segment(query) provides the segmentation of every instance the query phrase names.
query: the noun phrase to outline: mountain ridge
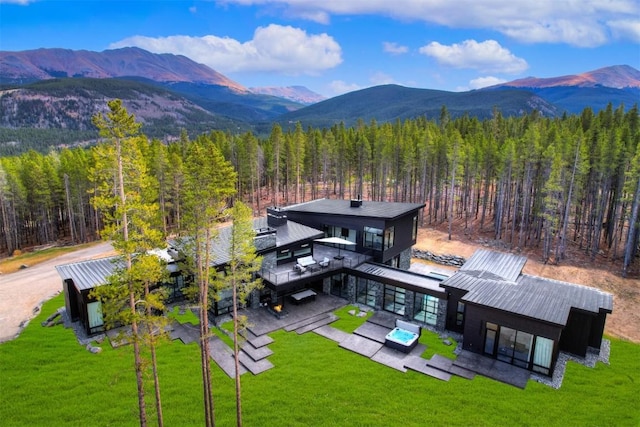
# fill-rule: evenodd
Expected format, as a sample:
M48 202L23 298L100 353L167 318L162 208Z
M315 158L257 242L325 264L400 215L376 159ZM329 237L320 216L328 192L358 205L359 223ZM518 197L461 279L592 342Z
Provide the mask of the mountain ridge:
M483 89L491 89L504 87L521 88L533 88L538 89L562 86L587 87L596 87L600 86L618 89L631 88L640 88L640 71L628 65L616 65L576 74L545 78L527 77L496 85L491 86Z
M127 47L118 49L105 50L101 52L55 48L30 50L17 52L0 51L0 63L2 67L0 74L0 81L7 83L14 83L18 81L30 81L66 77L111 78L122 77L142 77L160 82L189 82L225 86L239 92L248 93L247 88L203 64L199 64L183 55L163 54L154 54L136 47Z

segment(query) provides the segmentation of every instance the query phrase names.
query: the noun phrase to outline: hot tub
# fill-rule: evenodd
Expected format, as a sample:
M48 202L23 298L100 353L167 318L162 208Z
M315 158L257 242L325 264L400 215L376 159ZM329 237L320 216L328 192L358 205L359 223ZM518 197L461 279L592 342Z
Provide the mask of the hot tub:
M396 327L390 332L385 336L385 346L401 351L405 353L408 353L418 344L419 334L399 327Z

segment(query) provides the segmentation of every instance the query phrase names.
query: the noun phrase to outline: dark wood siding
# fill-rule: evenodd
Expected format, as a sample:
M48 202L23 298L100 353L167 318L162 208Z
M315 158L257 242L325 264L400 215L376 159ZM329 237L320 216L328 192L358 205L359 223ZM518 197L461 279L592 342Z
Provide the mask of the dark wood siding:
M591 330L592 321L595 316L576 310L571 310L570 314L560 340L560 350L566 351L581 356L585 356L589 342L589 338Z
M607 313L601 312L593 318L591 326L591 330L589 340L589 346L596 348L600 348L602 343L602 337L604 332Z
M392 259L408 248L412 247L417 242L412 238L413 224L413 216L417 216L417 213L400 218L393 221L389 221L383 226L380 228L385 229L394 226L394 246L382 252L382 258L379 262L385 263Z
M446 325L446 329L453 331L463 333L463 326L458 326L456 323L457 307L458 303L463 296L467 293L467 291L451 288L447 288L447 304Z
M551 339L555 341L552 363L554 366L558 355L558 342L562 330L560 326L549 324L531 319L522 317L518 315L468 303L466 307L464 329L464 337L463 348L470 351L483 354L485 331L485 326L486 322L491 322L506 327Z

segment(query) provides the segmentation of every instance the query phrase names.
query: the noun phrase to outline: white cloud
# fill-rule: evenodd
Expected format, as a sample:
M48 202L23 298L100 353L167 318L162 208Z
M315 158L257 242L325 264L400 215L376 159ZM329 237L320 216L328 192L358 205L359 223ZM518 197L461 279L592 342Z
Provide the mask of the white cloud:
M500 84L506 82L507 80L492 76L484 76L486 77L481 77L473 79L469 82L469 89L478 89L491 86Z
M192 6L188 8L189 12L194 14L197 13L197 8L196 6Z
M143 36L133 36L112 44L110 48L136 46L154 53L170 53L184 55L197 62L205 64L218 71L224 73L249 71L254 72L277 72L292 75L307 74L312 75L337 66L342 62L341 46L330 36L325 33L312 35L308 34L302 29L272 24L266 27L259 27L255 30L253 39L243 42L227 37L220 37L212 35L197 37L180 35L155 38Z
M330 89L334 95L340 95L349 92L355 91L361 89L361 87L354 83L348 83L341 80L333 80L329 85Z
M408 51L409 50L407 46L403 46L398 44L394 42L384 42L382 43L383 47L383 51L390 54L397 55L407 53Z
M518 74L522 72L528 68L528 64L524 59L516 57L507 49L503 47L497 42L493 40L487 40L482 42L478 42L474 40L467 40L459 44L445 45L436 42L432 42L427 45L420 48L419 52L435 59L438 63L455 68L467 68L476 69L487 72L497 72Z
M640 20L621 20L611 21L607 23L611 28L614 35L618 38L631 40L637 43L640 43Z
M445 1L441 0L361 0L357 1L329 0L218 0L219 3L232 3L247 6L251 5L266 6L276 15L294 16L325 24L329 23L331 15L353 15L362 14L388 16L395 19L427 22L454 28L473 28L495 30L522 42L535 43L564 43L577 46L597 46L607 43L612 36L636 41L637 31L623 31L616 23L627 20L634 26L640 25L640 3L636 0L538 0L534 1L470 0Z
M27 5L33 2L35 0L0 0L0 4L10 4Z

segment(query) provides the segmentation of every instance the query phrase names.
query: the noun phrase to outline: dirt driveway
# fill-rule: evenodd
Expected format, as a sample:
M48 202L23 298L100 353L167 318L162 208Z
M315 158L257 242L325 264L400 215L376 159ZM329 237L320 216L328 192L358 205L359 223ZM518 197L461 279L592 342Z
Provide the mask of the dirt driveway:
M65 264L78 261L99 258L113 254L113 247L108 243L101 243L92 247L68 253L20 271L0 276L0 343L15 338L27 322L37 314L42 303L53 297L62 291L62 281L55 268L56 265Z

